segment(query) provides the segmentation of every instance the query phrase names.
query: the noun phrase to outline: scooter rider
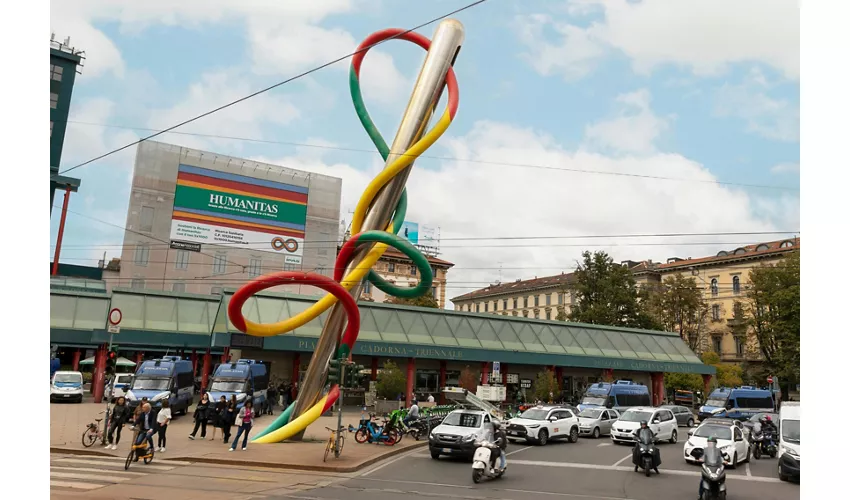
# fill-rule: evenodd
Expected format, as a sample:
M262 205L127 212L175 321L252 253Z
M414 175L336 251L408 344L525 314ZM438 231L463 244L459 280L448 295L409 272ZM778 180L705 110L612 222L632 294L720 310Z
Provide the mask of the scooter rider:
M711 449L716 449L717 439L713 436L709 436L707 439L706 450ZM698 500L702 500L703 496L702 496L704 491L703 484L703 480L701 475L699 478Z
M635 441L635 445L633 449L633 462L638 465L639 461L637 455L639 452L639 444L641 441L641 436L646 433L650 434L648 442L652 443L655 442L655 433L648 427L648 423L645 419L640 422L640 427L633 434ZM660 452L656 446L655 448L655 455L653 458L653 468L656 473L659 474L658 466L660 462ZM635 472L639 467L635 464Z
M499 421L493 421L494 437L494 442L499 448L500 469L504 470L506 467L506 455L507 441L508 443L506 432Z

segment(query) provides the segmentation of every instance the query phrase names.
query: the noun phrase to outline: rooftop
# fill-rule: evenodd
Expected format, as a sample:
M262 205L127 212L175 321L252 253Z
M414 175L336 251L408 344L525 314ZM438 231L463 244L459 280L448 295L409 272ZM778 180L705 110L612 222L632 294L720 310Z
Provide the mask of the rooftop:
M512 295L527 291L548 289L565 285L572 283L574 279L573 273L563 273L556 275L525 280L517 280L513 282L496 284L455 297L450 301L454 302L507 294Z
M389 248L383 253L382 259L386 258L402 260L407 261L411 260L404 254L398 251L393 248ZM446 267L453 267L454 263L435 257L428 256L426 255L428 262L435 266Z
M729 250L723 250L713 256L685 259L674 257L670 258L666 263L654 263L650 261L644 261L629 269L634 273L657 271L661 272L696 266L715 265L735 261L776 256L796 250L800 248L800 237L753 244Z

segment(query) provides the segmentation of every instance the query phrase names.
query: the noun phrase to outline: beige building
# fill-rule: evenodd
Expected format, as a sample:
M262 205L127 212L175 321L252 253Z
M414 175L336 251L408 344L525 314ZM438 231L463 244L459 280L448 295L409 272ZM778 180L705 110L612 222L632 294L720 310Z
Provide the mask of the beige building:
M747 328L743 323L746 306L746 288L750 284L749 273L753 268L763 265L774 265L784 256L800 248L800 238L795 238L755 244L720 252L714 256L695 258L671 258L665 263L655 263L648 261L639 263L627 262L639 284L660 283L666 278L678 274L694 278L703 291L704 298L708 305L708 313L700 337L700 349L716 351L720 356L722 361L735 362L758 359L757 345L748 342Z
M455 310L460 311L499 314L552 320L557 319L561 312L565 315L569 314L571 305L575 302L575 297L568 287L572 282L573 274L563 274L527 280L517 280L511 283L499 283L451 299Z
M392 248L388 248L374 268L377 274L386 280L398 286L408 285L413 286L419 282L418 269L407 256ZM441 309L445 309L447 276L448 270L455 264L435 257L426 256L431 266L433 275L432 294L436 299ZM361 297L366 300L377 302L386 302L390 297L370 283L367 282L364 286Z

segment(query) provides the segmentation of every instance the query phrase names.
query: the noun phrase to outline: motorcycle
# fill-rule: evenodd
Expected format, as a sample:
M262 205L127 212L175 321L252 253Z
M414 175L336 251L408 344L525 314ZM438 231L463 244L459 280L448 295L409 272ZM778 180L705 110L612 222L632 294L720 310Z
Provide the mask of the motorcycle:
M472 469L472 476L473 482L477 484L481 481L482 477L486 477L492 479L502 477L506 470L495 466L495 462L499 457L501 450L496 444L485 440L475 442L477 447L473 457Z
M724 460L728 460L728 455L715 448L706 448L705 450L697 448L691 451L690 455L697 460L703 459L701 480L702 494L699 500L726 500L726 476L724 464Z
M659 474L658 467L661 463L659 451L655 444L652 432L648 430L639 432L633 452L633 461L635 473L640 468L644 469L646 477L649 477L653 469Z
M772 458L776 458L777 454L777 445L776 447L774 436L772 431L764 432L764 438L763 436L762 446L764 453L766 453Z

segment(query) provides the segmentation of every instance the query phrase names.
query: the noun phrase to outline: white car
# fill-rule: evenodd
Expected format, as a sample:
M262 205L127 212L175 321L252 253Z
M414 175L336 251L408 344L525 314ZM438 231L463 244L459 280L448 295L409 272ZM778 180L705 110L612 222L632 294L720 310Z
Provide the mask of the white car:
M724 464L733 470L738 464L750 460L751 445L744 437L743 433L732 419L707 419L696 429L689 432L689 436L684 445L683 453L685 460L689 463L699 463L690 453L695 449L704 449L709 437L715 437L717 441L716 445L724 454Z
M50 402L61 401L74 401L78 403L82 403L84 393L82 373L73 371L56 371L50 384Z
M571 443L575 443L579 436L579 419L570 409L558 406L537 406L527 410L518 417L511 419L507 422L506 432L508 439L522 439L544 445L551 439L560 438L567 438Z
M657 441L667 440L672 444L676 444L678 437L677 422L672 412L668 409L648 407L635 407L622 412L618 420L614 422L611 432L611 438L614 443L634 443L633 433L640 427L640 421L646 421L650 429L655 433Z
M438 459L441 455L459 456L472 459L476 449L475 442L481 440L493 441L493 417L485 411L469 409L459 409L450 412L440 424L432 430L429 436L429 451L433 459Z
M112 390L112 399L113 401L120 397L126 397L126 393L132 385L134 374L121 373L116 375L111 384Z

